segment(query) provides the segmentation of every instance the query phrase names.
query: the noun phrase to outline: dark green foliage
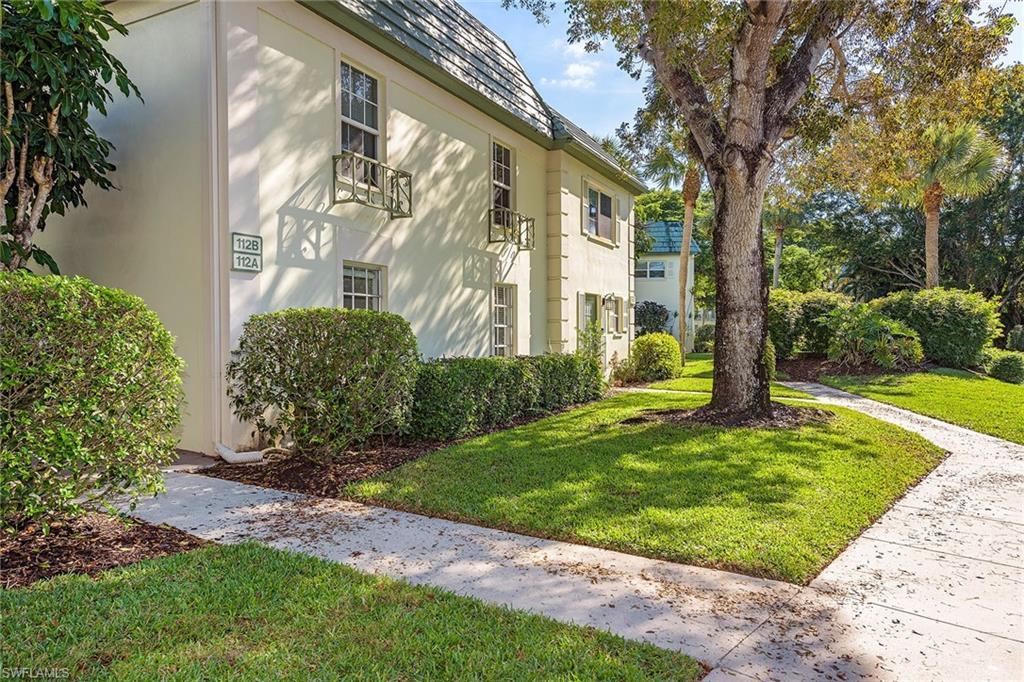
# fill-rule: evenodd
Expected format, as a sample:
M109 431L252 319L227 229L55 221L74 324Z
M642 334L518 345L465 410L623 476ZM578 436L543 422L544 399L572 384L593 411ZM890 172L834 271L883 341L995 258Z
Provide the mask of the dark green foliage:
M992 349L986 363L986 371L988 375L1005 382L1017 384L1024 383L1024 352Z
M633 343L632 352L627 364L629 377L635 381L648 382L674 378L680 376L682 372L681 355L678 341L670 335L665 333L653 333L636 338Z
M522 360L530 365L536 374L539 384L538 408L545 411L555 411L571 405L587 402L599 398L603 395L605 387L602 369L599 361L579 354L547 354L539 356L523 357Z
M776 349L770 337L766 338L765 351L762 358L769 381L775 381L777 374L777 370Z
M768 328L771 339L774 343L778 360L785 360L791 356L798 337L797 325L800 313L800 305L802 298L800 292L774 288L769 291L768 312Z
M658 332L665 332L667 327L670 315L668 308L654 301L643 301L635 305L634 312L634 319L637 330L637 336Z
M805 293L800 299L800 306L796 326L796 332L801 350L811 355L825 357L831 337L831 330L825 317L830 314L833 310L847 308L852 305L852 299L844 294L833 292L818 290Z
M298 454L313 458L337 456L375 434L398 432L406 423L411 407L413 390L419 365L416 340L407 321L397 315L383 312L326 308L309 308L254 315L245 323L238 347L227 367L228 394L238 419L255 423L261 434L269 438L290 437Z
M0 273L0 368L0 515L5 529L22 527L29 522L43 523L81 513L87 501L106 502L119 493L137 495L156 492L162 486L159 466L173 459L182 398L181 375L183 364L174 351L174 339L140 298L78 278L42 277L19 273Z
M988 300L979 293L953 289L936 288L920 290L895 292L872 302L873 306L884 315L903 322L918 333L927 359L940 365L955 368L975 367L980 363L982 351L1001 333L1002 327L998 314L998 302Z
M1008 332L1006 336L1006 350L1024 351L1024 325L1017 325Z
M694 352L701 353L712 352L715 336L715 328L714 324L705 324L697 327L694 336Z
M871 362L884 369L907 369L920 363L923 358L921 344L917 334L909 326L883 315L866 304L859 304L846 308L838 308L828 315L828 323L833 331L828 350L828 359L841 365L858 365Z

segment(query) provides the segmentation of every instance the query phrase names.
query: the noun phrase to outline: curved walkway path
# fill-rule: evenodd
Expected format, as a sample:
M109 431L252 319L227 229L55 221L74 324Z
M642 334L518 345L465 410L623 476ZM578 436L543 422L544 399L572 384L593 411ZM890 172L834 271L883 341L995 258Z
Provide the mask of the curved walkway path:
M791 384L824 402L852 408L920 433L952 454L806 587L525 536L349 502L309 497L180 472L166 473L167 493L141 502L132 514L149 522L165 523L218 542L253 540L345 563L364 571L385 574L568 621L596 627L692 655L713 669L707 680L790 679L1018 680L1024 671L1024 447L816 384Z

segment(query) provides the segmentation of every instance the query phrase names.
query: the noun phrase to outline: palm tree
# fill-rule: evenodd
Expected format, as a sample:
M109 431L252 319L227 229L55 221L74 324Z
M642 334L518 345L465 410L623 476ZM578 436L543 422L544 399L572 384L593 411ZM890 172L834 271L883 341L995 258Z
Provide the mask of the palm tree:
M785 229L798 227L802 222L802 215L798 208L780 203L775 203L766 206L763 211L763 222L774 230L774 259L772 275L772 287L777 289L780 285L781 262Z
M929 126L923 133L918 156L908 163L909 186L904 193L905 202L911 205L922 205L925 213L925 251L926 271L925 288L939 286L939 215L944 197L971 198L984 194L1001 176L1004 165L1004 153L1000 144L991 138L974 122L953 125L937 124Z
M659 189L668 190L681 182L684 208L683 236L680 249L679 276L679 326L678 339L681 355L685 361L685 345L687 314L688 268L696 202L698 198L702 181L700 164L681 151L683 147L683 137L679 135L672 135L667 143L657 147L645 166L645 175L654 182Z

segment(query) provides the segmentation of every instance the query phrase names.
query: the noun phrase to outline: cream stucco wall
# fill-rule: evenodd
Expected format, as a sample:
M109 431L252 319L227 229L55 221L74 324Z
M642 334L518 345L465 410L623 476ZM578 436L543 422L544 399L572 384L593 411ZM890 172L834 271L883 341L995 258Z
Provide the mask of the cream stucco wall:
M123 97L117 91L106 116L96 116L93 123L98 133L115 144L111 159L118 169L110 176L119 191L87 190L88 208L71 209L66 217L52 216L38 242L54 256L64 273L83 275L102 284L121 288L143 297L176 338L176 350L186 363L184 382L187 400L183 422L181 447L208 451L211 446L214 369L211 365L210 190L210 76L212 27L210 6L200 3L172 3L120 2L111 7L116 18L128 24L129 36L112 35L108 47L125 65L145 101Z
M677 336L679 327L679 254L646 254L638 257L638 262L651 261L661 261L665 263L665 279L636 278L636 302L654 301L666 307L670 311L669 333ZM688 262L687 293L687 309L688 313L687 330L687 347L692 348L694 305L693 297L694 275L694 263L692 254Z

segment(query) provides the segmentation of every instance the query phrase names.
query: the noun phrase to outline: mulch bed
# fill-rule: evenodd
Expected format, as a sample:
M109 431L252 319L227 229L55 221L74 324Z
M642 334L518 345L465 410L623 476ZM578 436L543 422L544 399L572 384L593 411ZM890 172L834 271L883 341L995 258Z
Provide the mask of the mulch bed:
M748 418L734 414L713 412L704 407L693 409L676 409L652 411L624 420L622 424L635 424L649 422L660 422L683 426L717 426L759 428L794 428L813 423L826 423L836 417L833 412L819 408L791 406L772 402L772 416L768 418Z
M790 381L805 381L818 382L820 375L873 375L889 373L893 373L893 370L887 370L873 363L863 363L855 365L839 365L823 358L793 358L777 362L777 367L780 372L784 372Z
M247 484L323 497L338 497L345 485L390 470L449 444L445 443L431 443L412 445L388 445L347 454L340 459L323 462L314 462L300 456L292 456L255 464L233 464L223 463L199 470L200 474Z
M0 534L0 585L6 589L26 586L36 581L67 573L94 575L111 568L134 563L150 558L168 556L205 546L208 542L171 527L153 525L137 521L126 521L106 514L93 513L52 527L46 536L35 526L13 536Z

